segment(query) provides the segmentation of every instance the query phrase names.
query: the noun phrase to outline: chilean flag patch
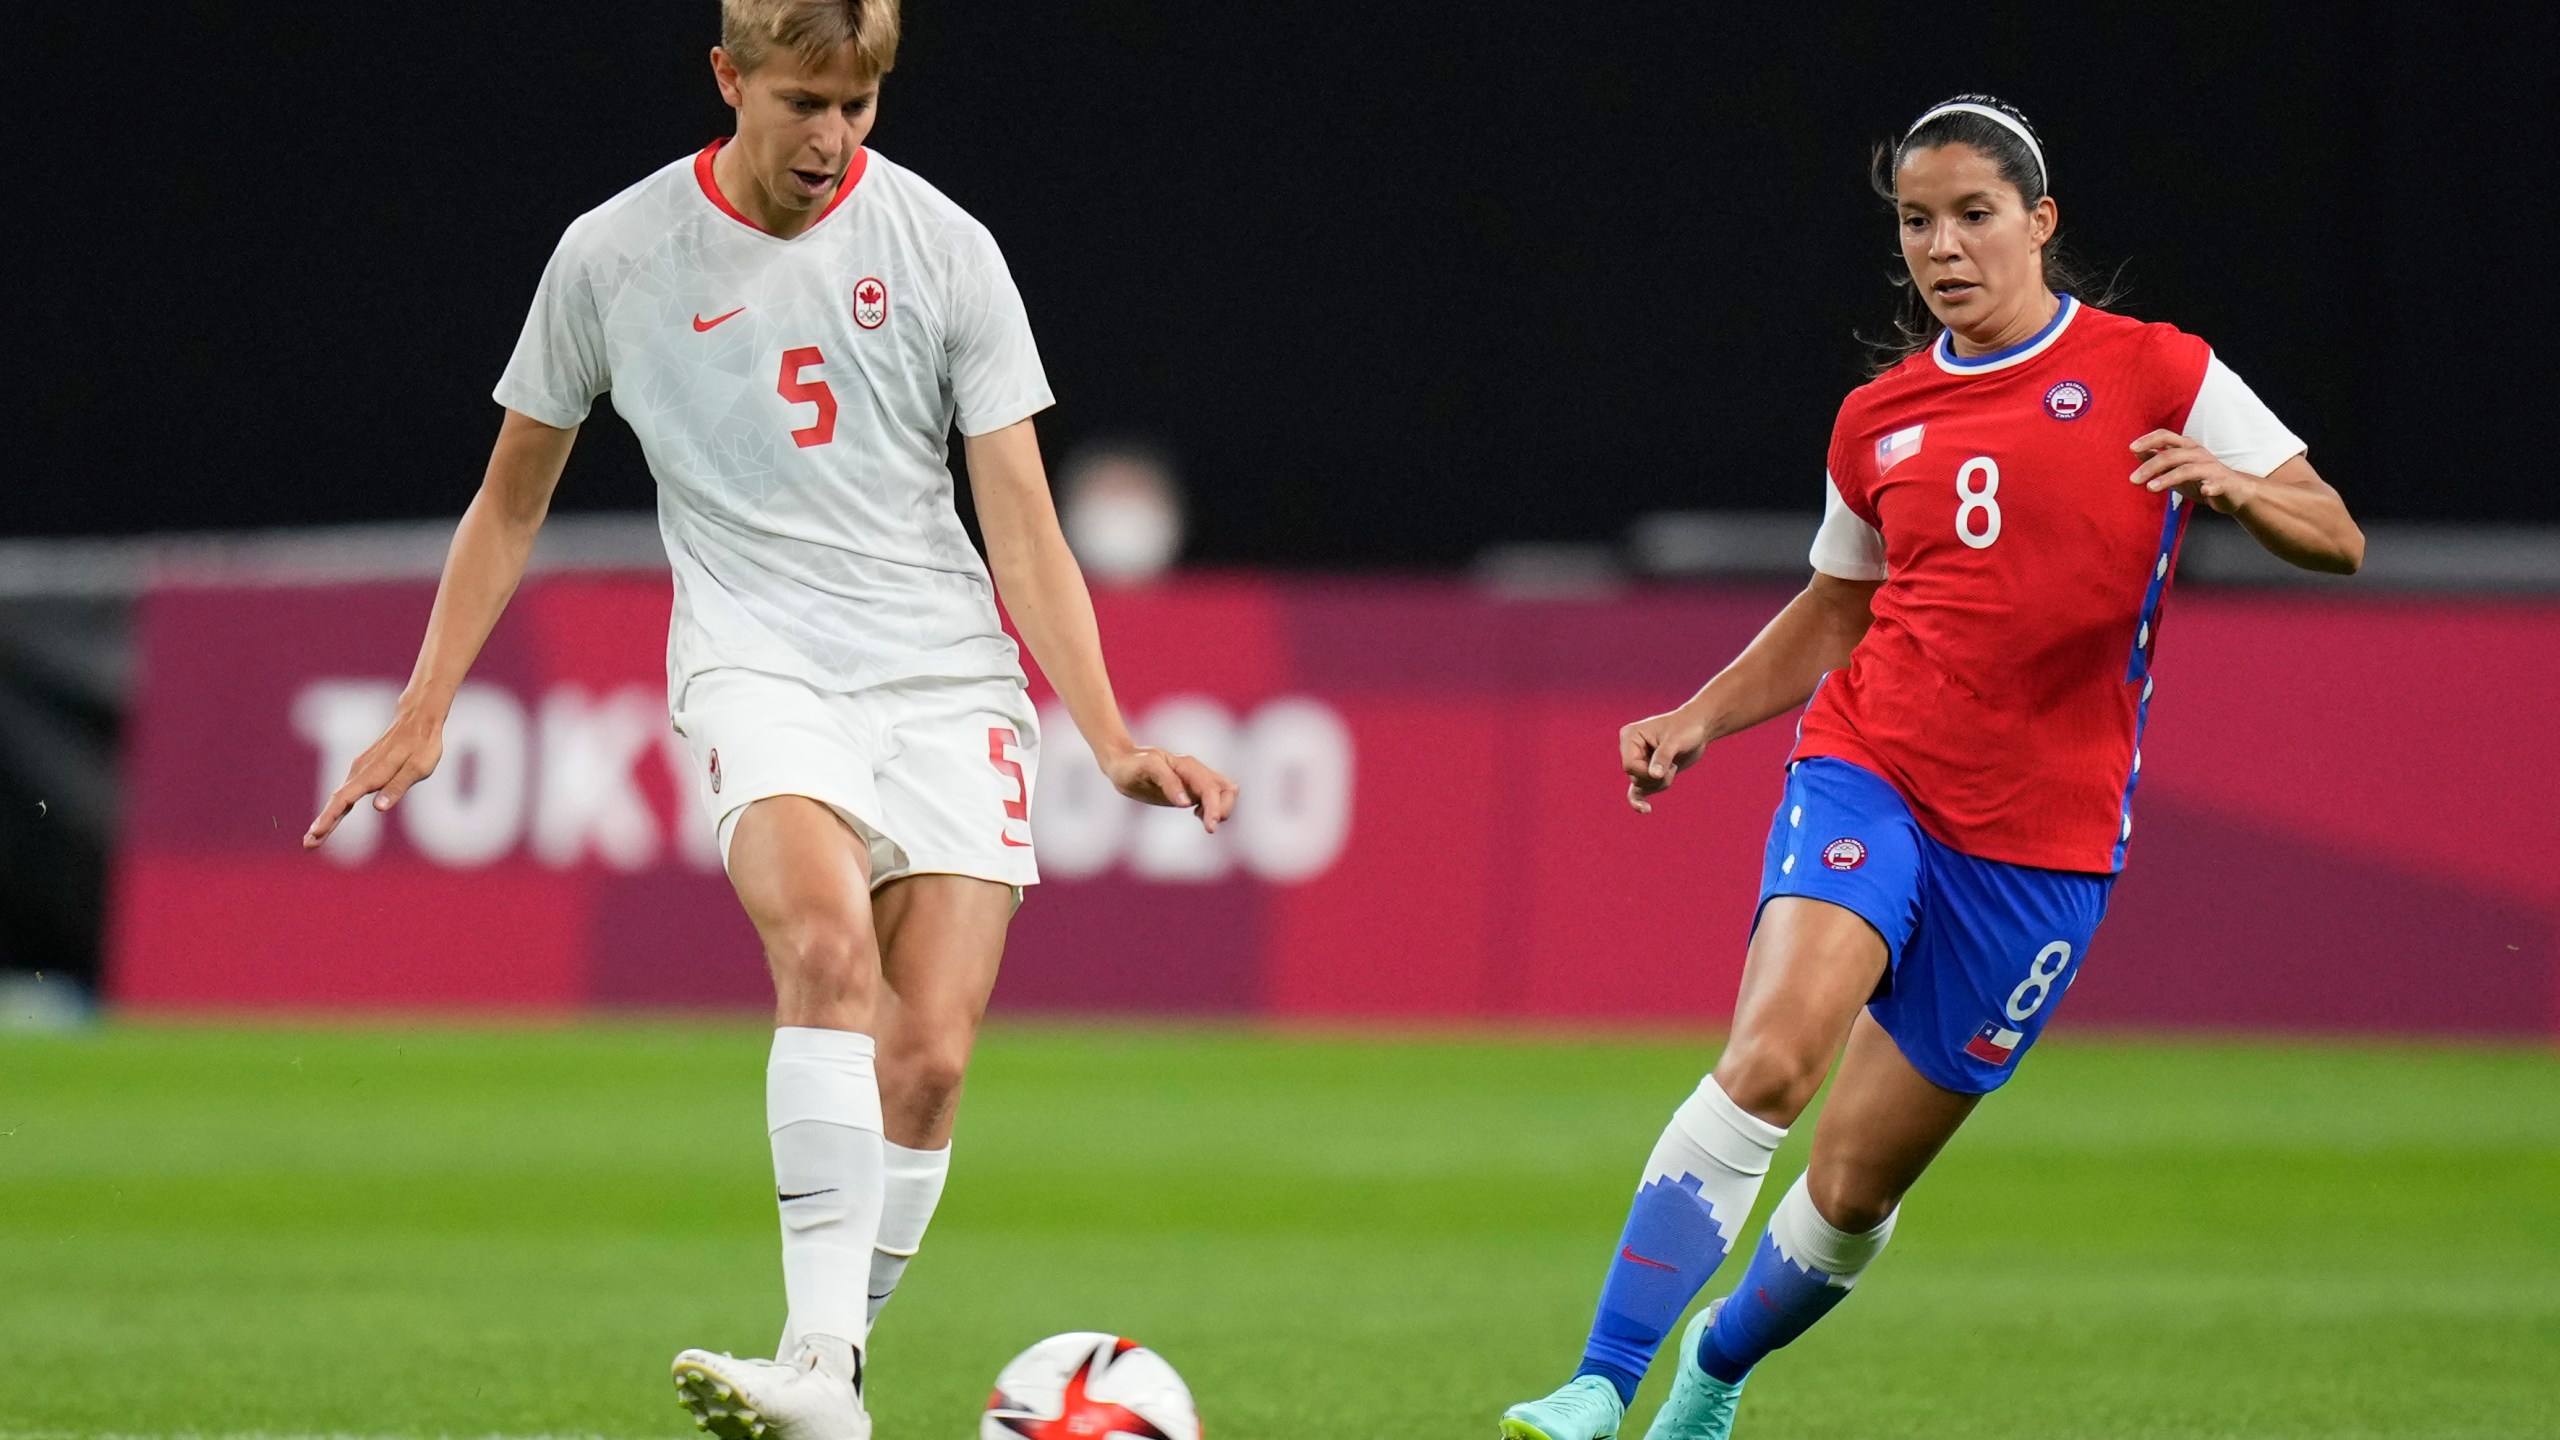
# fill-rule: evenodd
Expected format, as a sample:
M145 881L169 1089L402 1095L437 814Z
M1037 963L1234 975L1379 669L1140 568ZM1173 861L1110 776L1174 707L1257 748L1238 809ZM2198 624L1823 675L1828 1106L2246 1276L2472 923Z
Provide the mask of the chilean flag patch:
M2002 1028L1995 1023L1985 1023L1964 1047L1965 1054L1991 1065L2005 1065L2013 1058L2016 1048L2023 1038L2023 1032Z
M1877 472L1880 476L1902 461L1920 453L1926 425L1916 425L1888 434L1876 443Z

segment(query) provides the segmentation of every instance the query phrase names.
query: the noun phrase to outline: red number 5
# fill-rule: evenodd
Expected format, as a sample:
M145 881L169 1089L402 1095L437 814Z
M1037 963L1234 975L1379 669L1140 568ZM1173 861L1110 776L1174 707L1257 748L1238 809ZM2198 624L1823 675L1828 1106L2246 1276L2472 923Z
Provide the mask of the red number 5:
M1018 747L1019 739L1016 731L1007 727L991 727L988 733L990 761L997 770L1014 782L1015 796L1002 802L1005 813L1011 820L1027 820L1028 814L1026 778L1021 764L1006 754L1008 747Z
M783 353L777 385L778 394L792 403L811 403L817 407L816 417L810 425L790 432L798 446L805 448L827 444L833 437L839 405L824 380L804 380L799 377L802 370L823 363L822 352L815 346L790 349Z

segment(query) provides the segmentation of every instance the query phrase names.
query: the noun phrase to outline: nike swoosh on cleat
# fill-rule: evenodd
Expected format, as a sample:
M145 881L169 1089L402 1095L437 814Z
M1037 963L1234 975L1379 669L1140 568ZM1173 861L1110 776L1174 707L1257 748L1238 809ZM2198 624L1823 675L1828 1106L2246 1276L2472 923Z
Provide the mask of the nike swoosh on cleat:
M742 312L745 307L741 306L731 311L706 321L697 313L692 319L693 328L697 333L706 332Z
M1642 1256L1633 1251L1632 1247L1622 1247L1619 1258L1652 1268L1676 1273L1679 1267Z
M823 1189L795 1194L777 1192L777 1200L781 1202L793 1201L830 1193L835 1193L837 1187L828 1187Z

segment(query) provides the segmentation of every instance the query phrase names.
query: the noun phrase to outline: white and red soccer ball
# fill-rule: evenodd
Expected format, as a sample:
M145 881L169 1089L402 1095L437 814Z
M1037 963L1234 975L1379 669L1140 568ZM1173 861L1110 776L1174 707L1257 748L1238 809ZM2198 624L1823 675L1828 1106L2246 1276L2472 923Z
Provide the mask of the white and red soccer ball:
M981 1420L980 1440L1200 1440L1201 1424L1188 1386L1164 1359L1131 1339L1097 1332L1074 1332L1043 1339L1010 1361L1000 1373Z

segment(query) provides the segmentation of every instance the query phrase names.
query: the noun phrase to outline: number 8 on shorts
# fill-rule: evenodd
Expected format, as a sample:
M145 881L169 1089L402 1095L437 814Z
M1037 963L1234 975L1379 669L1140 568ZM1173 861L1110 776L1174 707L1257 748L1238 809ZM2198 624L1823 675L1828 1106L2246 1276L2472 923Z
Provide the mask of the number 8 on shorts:
M2074 949L2068 941L2055 940L2037 953L2027 976L2009 996L2003 1011L2011 1021L2027 1021L2044 1006L2054 985L2068 967Z

